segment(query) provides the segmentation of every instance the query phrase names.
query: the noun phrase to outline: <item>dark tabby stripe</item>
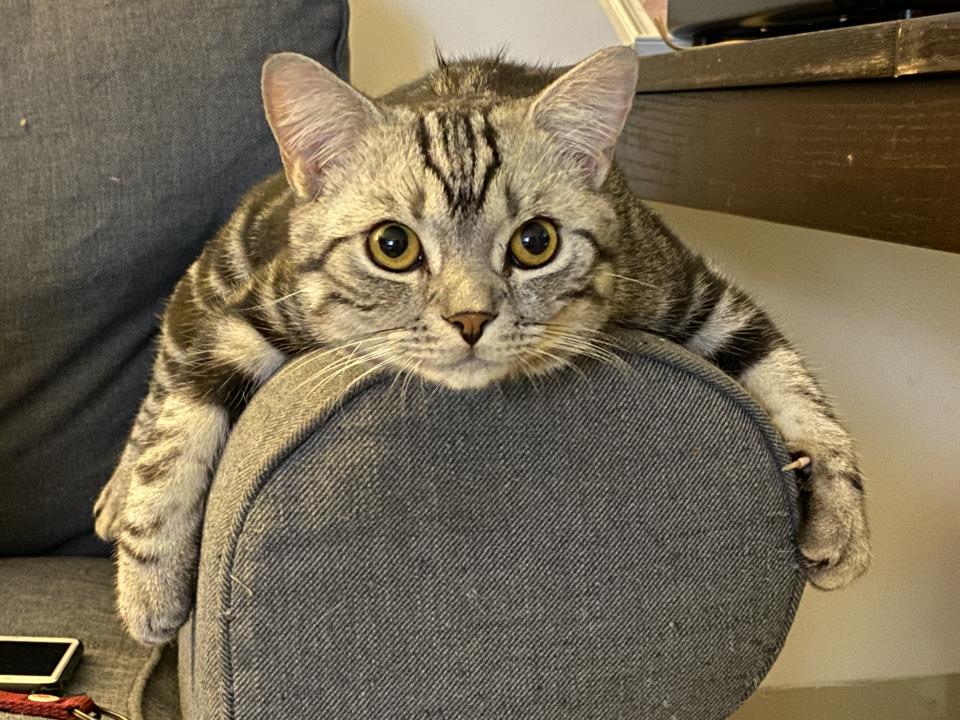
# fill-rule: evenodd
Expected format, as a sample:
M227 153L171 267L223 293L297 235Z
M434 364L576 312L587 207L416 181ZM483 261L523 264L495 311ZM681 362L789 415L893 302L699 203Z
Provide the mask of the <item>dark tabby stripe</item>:
M305 341L299 339L299 335L294 330L290 317L286 312L285 301L274 298L264 298L258 290L251 288L237 304L235 308L238 314L262 336L268 343L282 352L288 354L302 348ZM283 324L278 327L269 310L275 309ZM284 288L276 287L274 291L282 293Z
M203 307L199 307L194 290L192 277L188 274L178 284L168 304L165 316L167 336L177 347L184 351L189 351L193 345L198 328L208 314Z
M767 356L780 340L780 336L763 313L755 313L743 327L729 336L724 344L715 350L706 358L732 377L738 378L746 371Z
M486 111L482 114L483 124L483 136L491 152L491 160L485 167L482 184L477 202L477 208L478 210L484 206L485 201L488 189L495 173L500 168L502 161L497 142L497 135L495 130L489 121L488 112Z
M417 119L417 143L425 167L440 182L449 211L452 216L461 216L478 212L484 206L489 188L495 174L502 162L495 130L489 122L486 112L481 113L478 120L476 115L458 112L436 112L429 115L420 115ZM481 158L485 155L489 156L480 169ZM431 134L430 125L436 125L435 136ZM481 127L479 133L475 126L478 121Z
M386 292L389 288L389 281L384 285L380 285L380 280L371 280L367 289L366 298L359 296L355 286L350 285L327 268L322 271L327 284L333 292L351 301L356 305L360 305L364 304L364 299L368 299L377 295L377 291L381 286Z
M171 468L175 466L176 462L180 456L180 449L174 448L170 453L148 463L141 462L136 465L136 477L139 483L146 486L152 485L164 479Z
M469 155L469 166L471 169L477 166L477 139L473 131L470 116L466 114L460 115L462 133L464 137Z
M710 273L704 272L700 277L707 285L698 298L692 298L696 305L696 310L691 313L683 328L675 335L675 340L681 344L685 343L698 333L704 324L714 311L727 285L722 279Z
M357 239L356 236L343 236L332 239L328 242L321 252L296 264L295 271L301 274L316 272L323 272L326 268L326 262L329 255L332 251L342 243Z
M121 528L121 533L125 534L132 538L137 538L154 533L160 529L163 525L163 517L158 517L152 519L144 525L140 525L129 522L124 523Z
M242 369L227 363L218 363L207 367L194 369L190 374L190 382L189 391L196 401L219 404L227 410L230 425L233 425L260 384Z
M512 219L516 220L520 210L519 201L516 195L508 184L504 183L504 189L505 201L508 215Z
M326 300L331 303L345 305L363 311L372 311L383 306L382 302L363 303L333 290L326 295Z
M847 482L858 491L862 493L864 489L862 476L859 469L854 469L844 471L840 474L846 482Z
M290 191L284 176L277 175L258 186L249 206L245 225L240 234L240 246L244 252L247 265L253 268L263 267L286 246L289 233L289 214L295 202L295 196Z
M582 287L569 290L562 293L557 296L557 300L566 300L579 299L587 297L596 297L598 294L592 285L587 285Z
M591 264L587 267L576 277L570 278L570 282L573 286L555 296L557 301L579 299L589 297L600 298L601 296L594 286L593 282L597 265L604 261L597 255L592 261Z
M119 537L116 541L116 546L120 552L124 553L125 555L139 564L144 565L154 564L158 563L160 558L155 556L140 552L134 549L123 537Z
M295 304L285 301L277 302L276 308L282 320L287 347L294 353L305 350L316 343L307 335L300 317Z
M454 201L453 189L441 170L434 161L430 148L431 141L427 126L425 116L418 116L418 123L417 136L418 146L424 163L427 168L441 184L448 207L452 208Z
M182 363L165 350L161 350L161 355L160 360L167 375L172 378L179 377L184 368ZM153 417L148 418L144 417L143 420L153 420ZM158 389L163 385L158 384L154 387Z
M795 383L791 386L793 391L802 396L815 405L822 414L831 420L836 421L837 419L836 415L829 403L817 386L804 383Z
M426 201L426 194L423 188L419 185L413 190L413 195L408 201L412 217L416 220L422 220Z
M611 252L606 248L600 244L594 233L589 230L582 228L572 228L569 232L585 239L593 246L596 256L600 259L606 261L610 261L613 257Z

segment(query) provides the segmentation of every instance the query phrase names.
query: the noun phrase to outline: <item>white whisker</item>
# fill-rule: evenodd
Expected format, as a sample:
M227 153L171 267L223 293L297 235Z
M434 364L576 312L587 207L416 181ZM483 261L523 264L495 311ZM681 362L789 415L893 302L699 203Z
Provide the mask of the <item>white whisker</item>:
M306 288L302 288L288 294L258 305L246 306L245 309L261 309L266 308L298 295L306 290Z
M357 366L363 365L370 361L393 354L395 341L384 341L365 352L359 354L353 353L348 357L336 360L329 364L322 367L315 373L299 384L295 390L299 390L306 385L322 380L321 387L329 379L336 375L341 375L345 372Z
M531 348L530 351L540 356L549 358L561 366L568 367L574 371L584 379L586 379L586 373L574 363L567 359L552 353L542 348Z
M658 286L648 282L615 273L607 272L606 274L610 276L634 283L657 290L662 290L662 288Z

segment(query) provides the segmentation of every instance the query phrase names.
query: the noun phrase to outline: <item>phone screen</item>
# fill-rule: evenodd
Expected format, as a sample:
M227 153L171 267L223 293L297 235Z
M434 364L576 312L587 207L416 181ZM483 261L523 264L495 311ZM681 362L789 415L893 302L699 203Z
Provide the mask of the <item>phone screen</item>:
M0 675L49 676L54 672L64 655L71 646L69 642L54 642L0 641Z

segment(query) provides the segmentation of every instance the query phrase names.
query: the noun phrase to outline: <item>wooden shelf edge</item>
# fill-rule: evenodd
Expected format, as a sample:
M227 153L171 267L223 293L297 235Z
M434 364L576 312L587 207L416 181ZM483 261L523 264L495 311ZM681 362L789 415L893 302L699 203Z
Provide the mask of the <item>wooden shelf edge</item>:
M960 12L737 43L698 47L671 53L638 58L639 74L637 89L638 94L740 87L894 78L922 74L960 72Z
M931 75L909 81L820 83L807 85L638 95L617 149L617 162L640 198L960 254L960 75Z

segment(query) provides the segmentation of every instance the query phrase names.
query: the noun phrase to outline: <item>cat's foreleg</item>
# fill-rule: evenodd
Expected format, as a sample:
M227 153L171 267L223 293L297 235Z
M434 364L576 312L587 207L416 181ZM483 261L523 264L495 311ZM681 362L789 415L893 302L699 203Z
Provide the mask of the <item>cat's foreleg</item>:
M764 408L796 458L810 457L810 465L798 468L802 517L798 543L807 561L808 579L819 588L832 590L848 583L866 571L870 558L869 537L864 508L863 480L851 438L836 418L831 405L798 354L761 309L746 294L704 266L688 311L674 334L689 349L707 359L738 380Z
M808 562L807 573L811 582L822 589L834 589L845 585L863 573L869 565L870 550L863 495L863 479L851 438L838 421L815 381L807 371L797 353L788 346L775 347L740 376L741 383L764 407L795 457L800 458L801 524L798 544ZM802 467L804 457L810 457L810 466Z
M158 394L151 389L140 408L118 463L108 482L101 491L94 507L95 532L101 538L108 541L116 540L124 504L129 487L134 465L147 443L148 438L160 409Z
M199 400L175 386L170 389L155 385L147 401L156 403L158 412L143 438L143 448L129 470L129 483L119 520L112 532L116 545L118 610L130 634L142 643L161 643L170 639L185 620L192 606L199 540L205 500L211 476L229 427L228 411L218 403Z
M240 314L210 302L194 290L195 272L191 271L178 287L168 307L150 389L111 487L98 518L98 529L116 543L118 611L132 637L148 644L168 641L186 619L192 606L201 530L207 492L232 420L240 413L251 395L281 366L287 357Z

